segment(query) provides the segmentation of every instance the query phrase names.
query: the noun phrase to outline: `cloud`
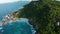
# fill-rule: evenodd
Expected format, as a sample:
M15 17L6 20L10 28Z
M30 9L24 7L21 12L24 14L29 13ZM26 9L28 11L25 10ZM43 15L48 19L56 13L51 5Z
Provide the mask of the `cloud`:
M0 3L7 3L19 1L20 0L0 0Z
M4 3L8 3L20 1L39 1L37 0L0 0L0 4Z
M33 1L31 0L0 0L0 4L4 3L8 3L20 1Z

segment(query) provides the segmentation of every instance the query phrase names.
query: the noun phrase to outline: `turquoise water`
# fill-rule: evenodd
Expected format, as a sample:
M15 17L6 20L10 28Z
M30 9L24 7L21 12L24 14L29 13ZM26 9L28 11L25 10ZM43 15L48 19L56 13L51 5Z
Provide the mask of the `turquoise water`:
M30 25L27 19L20 19L20 20L13 22L10 23L9 21L8 24L6 24L3 28L4 32L3 30L3 34L34 34L35 32L34 28Z
M29 3L29 2L24 1L26 2L24 2L17 2L4 4L0 4L0 34L2 33L3 34L34 34L35 32L35 31L32 25L30 25L27 19L21 19L17 21L13 22L9 22L4 26L2 26L2 22L1 24L3 18L5 18L3 17L10 13L17 11L18 9L22 9L20 8Z
M9 14L15 12L20 9L25 5L31 2L25 1L20 1L16 2L8 3L0 4L0 25L1 27L1 22L4 17Z

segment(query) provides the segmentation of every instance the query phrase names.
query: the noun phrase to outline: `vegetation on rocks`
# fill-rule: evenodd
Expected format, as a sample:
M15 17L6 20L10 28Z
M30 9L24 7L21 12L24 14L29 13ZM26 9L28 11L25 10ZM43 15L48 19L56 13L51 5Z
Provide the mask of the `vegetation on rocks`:
M60 2L59 1L56 1L54 0L53 2L52 0L39 0L39 1L32 1L32 2L30 2L30 3L24 6L24 8L18 11L19 13L18 15L15 15L20 18L21 17L32 19L33 21L32 23L33 23L35 28L36 28L37 31L36 34L60 34L60 25L58 27L57 24L55 25L55 23L60 22ZM34 23L33 22L34 22Z

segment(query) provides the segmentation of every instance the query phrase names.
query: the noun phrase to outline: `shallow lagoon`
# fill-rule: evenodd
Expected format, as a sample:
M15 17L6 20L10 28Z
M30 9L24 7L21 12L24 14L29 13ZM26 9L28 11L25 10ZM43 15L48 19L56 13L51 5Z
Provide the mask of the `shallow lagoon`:
M35 34L35 32L36 32L32 26L32 25L29 24L28 19L21 18L21 19L11 23L9 22L3 27L3 31L4 29L3 34Z
M2 20L4 17L5 16L10 13L17 11L18 9L22 9L20 8L24 6L24 5L30 3L28 2L15 2L13 3L1 4L0 5L0 34L2 33L3 34L34 34L35 32L35 31L32 25L30 25L27 19L23 19L23 18L17 21L13 22L9 22L4 26L2 26Z

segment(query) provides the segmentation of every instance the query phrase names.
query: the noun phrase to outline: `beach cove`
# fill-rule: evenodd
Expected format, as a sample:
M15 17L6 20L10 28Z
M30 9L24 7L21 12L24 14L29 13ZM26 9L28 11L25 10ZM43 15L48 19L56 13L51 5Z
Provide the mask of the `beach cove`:
M16 3L14 2L14 3L11 3L11 4L9 3L9 4L7 3L7 4L5 4L5 7L13 6L9 8L6 8L6 9L5 8L2 8L3 6L2 5L4 5L4 4L0 5L1 7L2 8L0 13L0 22L1 22L1 25L0 25L0 34L35 34L36 31L35 30L31 24L30 25L27 18L18 18L13 16L14 15L13 13L16 12L18 9L21 9L22 6L28 3L28 2L26 3L26 2L22 2L23 5L21 5L21 3L20 2L17 2ZM2 9L5 9L5 11L3 12L3 10ZM13 5L13 4L15 4ZM11 9L11 8L13 8ZM8 10L6 11L6 10ZM24 3L24 4L23 3ZM20 6L21 5L21 6ZM14 6L14 7L13 7ZM19 7L20 7L20 8ZM10 10L10 11L9 11Z

